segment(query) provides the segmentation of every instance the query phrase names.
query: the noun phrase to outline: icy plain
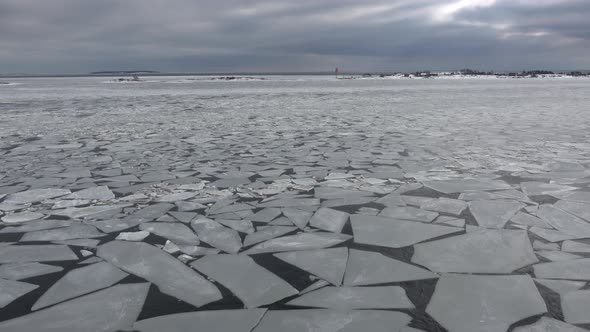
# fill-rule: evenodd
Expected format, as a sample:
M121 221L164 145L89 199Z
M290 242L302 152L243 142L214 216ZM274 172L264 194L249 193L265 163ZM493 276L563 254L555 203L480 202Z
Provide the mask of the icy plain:
M99 78L18 79L20 85L0 86L0 331L185 331L198 327L199 331L249 332L440 331L590 331L590 79L490 80L337 80L327 77L278 76L246 81L213 81L183 77L157 77L140 83L106 84Z

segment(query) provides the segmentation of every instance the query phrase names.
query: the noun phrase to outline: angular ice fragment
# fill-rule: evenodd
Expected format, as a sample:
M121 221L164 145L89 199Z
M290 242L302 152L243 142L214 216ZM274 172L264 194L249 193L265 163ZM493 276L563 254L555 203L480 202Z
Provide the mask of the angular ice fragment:
M67 227L31 232L24 234L20 241L20 242L37 241L57 241L74 239L103 237L103 236L107 235L99 231L94 227L89 225L79 224Z
M6 224L13 224L26 222L43 218L44 214L36 212L23 212L19 213L7 214L0 219Z
M574 187L548 183L538 182L523 182L520 184L524 193L528 196L550 195L562 193L569 191L575 190L578 188Z
M179 244L187 244L198 245L200 242L198 238L190 228L183 224L179 223L171 223L149 222L138 225L140 230L155 234L159 236L163 237L172 241Z
M207 219L196 219L191 222L191 226L197 234L200 240L212 246L228 253L237 253L242 246L242 241L238 233L234 230L221 225L215 221Z
M399 219L420 221L427 222L432 222L438 215L438 213L424 210L409 206L404 207L389 207L382 210L379 216L392 218Z
M256 213L248 218L248 219L252 221L268 223L277 217L282 213L280 209L276 208L265 208Z
M119 285L62 303L49 308L6 321L0 322L0 331L7 332L21 332L25 331L48 332L77 332L82 331L105 332L113 332L123 330L127 331L132 329L132 325L138 317L148 292L149 286L148 282L140 284L129 284Z
M341 233L344 226L348 220L349 214L345 212L340 211L328 208L322 207L315 212L310 221L310 225L314 227L336 233Z
M121 204L117 205L106 205L83 207L79 208L75 207L58 210L52 210L51 214L58 216L62 216L76 219L79 218L89 217L105 212L109 211L118 210L128 206L130 206L126 204Z
M590 258L582 258L584 259L579 259L553 262L537 264L533 266L535 275L537 278L550 279L559 279L582 280L590 280Z
M560 231L555 230L551 229L542 228L533 226L528 230L532 233L544 239L549 242L559 242L565 240L572 239L583 238L584 236L579 237L575 235L566 234Z
M562 294L568 293L572 291L578 290L585 286L586 282L582 281L559 280L543 279L533 279L538 283L548 288L561 295Z
M583 219L590 222L590 204L568 201L564 200L560 200L554 204L554 206L567 212Z
M562 247L562 251L569 252L590 253L590 245L584 243L573 241L568 240L563 242Z
M78 222L71 220L53 220L48 219L38 222L27 223L22 225L10 227L5 227L0 230L0 233L14 233L29 232L41 230L58 228L62 227L66 227Z
M215 221L216 221L223 225L242 233L249 234L251 234L255 232L254 226L253 226L252 222L248 220L232 219L217 219L216 217Z
M109 263L105 262L101 262L72 270L66 274L49 288L37 301L30 309L34 311L47 306L110 286L125 278L128 274L120 270Z
M375 245L393 248L399 248L415 244L415 243L445 235L464 232L463 230L455 227L421 223L419 222L400 220L375 216L359 215L358 214L350 216L354 237L354 242L358 243Z
M543 316L535 323L530 325L518 327L513 330L515 332L587 332L587 330L583 329L577 327L555 319Z
M4 201L5 203L16 204L22 204L38 202L48 199L57 197L64 196L71 193L71 191L66 189L34 189L25 191L8 195Z
M436 274L422 268L387 257L380 253L350 249L349 256L343 283L348 286L359 286L386 283L427 279L438 278Z
M460 215L463 210L467 208L467 203L461 200L451 199L442 197L435 200L433 200L425 203L420 206L421 209L438 212L446 213L456 215Z
M161 292L172 296L198 307L221 299L221 293L213 284L185 265L156 247L140 242L113 241L98 247L97 255L119 268L127 272L138 276L157 285Z
M81 190L73 193L65 197L67 199L72 199L95 200L111 200L115 198L114 193L106 186L100 186L96 187L93 187Z
M514 200L477 200L469 202L469 209L471 213L475 218L479 226L489 228L503 228L506 223L521 209L526 205Z
M119 233L115 239L117 240L134 241L141 241L151 234L150 233L146 231L139 231L135 232L123 232Z
M551 229L552 227L548 224L542 220L529 214L521 212L517 212L510 220L511 222L527 226L545 228Z
M40 286L22 282L12 280L8 280L0 279L0 308L3 308L15 300L26 294L39 287Z
M185 332L194 330L196 326L200 330L214 332L250 332L259 322L267 309L247 309L245 310L223 310L192 312L188 312L155 317L139 321L133 325L133 329L142 332Z
M337 286L341 285L343 276L347 265L348 253L348 249L344 247L338 248L322 249L307 251L301 251L287 252L274 254L274 256L290 264L298 267Z
M341 311L322 309L306 309L304 310L284 310L268 311L264 316L259 324L252 332L356 332L360 331L381 332L386 332L397 331L410 322L411 317L404 313L392 311L367 310L349 311Z
M246 255L250 255L271 252L279 252L301 250L319 249L334 246L353 238L349 235L331 233L319 232L313 233L299 233L295 235L281 237L272 239L262 243L260 243L241 253Z
M244 304L248 308L253 308L273 303L290 296L297 294L299 292L288 283L254 262L251 257L240 255L217 255L213 256L206 256L192 263L191 266L197 270L220 283L234 293Z
M546 250L534 252L538 255L551 261L558 261L567 260L578 259L582 257L577 255L576 255L565 252L559 251L547 250Z
M516 322L529 317L547 312L547 308L532 279L526 275L496 276L483 276L450 274L440 277L426 311L431 316L445 328L449 331L462 332L484 331L491 332L506 332L510 325Z
M282 211L283 215L287 217L294 225L303 230L307 225L313 214L312 212L294 208L283 208Z
M447 194L469 191L482 191L491 190L510 189L510 185L504 182L497 180L485 179L466 179L452 180L430 181L423 182L425 186L440 192Z
M526 231L516 230L489 230L485 229L461 235L436 241L418 244L414 246L414 254L412 258L412 262L426 267L435 272L491 273L508 273L525 266L539 262L534 253Z
M570 323L577 324L583 324L590 323L590 290L582 290L570 292L561 296L561 305L563 312L565 321Z
M590 237L590 223L587 222L575 216L553 206L549 205L541 205L537 212L537 216L542 219L561 232L579 237Z
M281 236L290 232L297 230L297 227L287 226L268 226L261 229L254 233L246 235L243 245L246 247L264 241Z
M335 287L329 286L303 295L288 302L287 305L310 307L314 307L341 310L364 309L410 309L415 307L407 297L404 289L398 286L366 287Z

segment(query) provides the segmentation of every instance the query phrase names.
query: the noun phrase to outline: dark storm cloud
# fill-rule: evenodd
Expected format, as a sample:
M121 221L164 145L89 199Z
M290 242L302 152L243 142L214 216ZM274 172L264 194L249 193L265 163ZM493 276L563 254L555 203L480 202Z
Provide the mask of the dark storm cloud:
M584 0L305 0L296 1L230 0L108 0L94 1L72 0L0 0L0 72L82 72L113 69L155 69L165 71L306 71L331 70L335 65L351 70L458 69L466 66L484 69L573 68L590 68L590 19L590 1Z

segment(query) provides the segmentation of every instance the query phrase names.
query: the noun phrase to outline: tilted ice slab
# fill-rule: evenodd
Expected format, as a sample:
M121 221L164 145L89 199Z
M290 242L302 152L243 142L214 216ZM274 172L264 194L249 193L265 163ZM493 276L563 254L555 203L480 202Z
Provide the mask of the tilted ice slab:
M73 193L65 197L65 199L74 199L97 200L110 200L115 198L114 193L106 186L96 186L98 187L93 187L81 190Z
M299 207L320 206L320 199L312 198L283 198L269 201L264 203L258 204L258 207L278 207L282 208L287 207Z
M525 326L518 327L513 330L515 332L587 332L587 330L578 327L555 319L543 316L543 317L533 324Z
M67 195L71 193L71 191L66 189L35 189L21 192L8 195L4 201L5 203L14 204L22 204L38 202L48 199L54 198Z
M136 322L133 326L134 330L142 332L185 332L197 330L216 332L249 332L258 324L265 313L267 309L246 309L244 310L224 310L193 312L189 312L160 316L147 319Z
M542 219L561 232L575 236L578 238L590 238L590 223L587 222L577 217L551 205L541 205L536 213L538 217Z
M92 226L83 224L78 224L67 227L26 233L20 240L20 242L38 241L58 241L74 239L82 239L102 237L106 235Z
M198 238L190 228L183 224L179 223L150 222L149 222L138 225L140 230L149 232L165 238L179 244L187 244L198 245L200 242Z
M458 275L451 274L440 277L432 297L426 309L427 313L449 331L460 332L486 331L491 332L505 332L510 325L525 318L544 313L547 308L532 279L527 275L492 276Z
M283 215L289 219L294 225L301 229L305 228L311 218L313 214L312 212L299 209L295 208L283 208L282 211Z
M590 204L563 200L560 200L554 204L554 206L567 212L583 219L590 222Z
M549 183L537 182L523 182L520 184L523 191L527 196L550 195L558 194L578 189L575 187L562 185Z
M344 247L336 248L322 249L307 251L297 251L274 254L274 256L292 265L296 266L337 286L341 285L346 266L347 266L348 253L348 249Z
M254 262L251 257L240 255L216 255L212 256L206 256L192 263L191 266L197 270L220 283L234 293L244 304L248 308L253 308L273 303L290 296L298 294L298 291L288 283Z
M526 231L516 230L484 230L486 229L431 242L414 245L414 254L412 258L412 262L426 267L433 271L440 272L491 273L510 273L515 270L531 264L537 263L538 259L535 255Z
M57 210L52 210L51 214L58 216L62 216L76 219L77 218L81 218L88 217L109 211L118 210L131 205L127 204L119 204L117 205L101 205L85 207L75 207Z
M533 226L528 230L532 233L550 242L558 242L571 239L575 239L579 238L578 236L564 233L560 231Z
M425 186L435 190L446 194L463 192L468 191L481 191L492 190L511 189L510 185L502 181L497 180L485 179L463 179L453 180L431 181L424 182Z
M422 268L387 257L380 253L350 249L349 256L343 284L349 286L371 285L375 284L438 278L436 274Z
M78 258L74 252L66 245L22 245L18 246L12 245L14 246L0 247L0 263L36 262L43 261L58 261L77 260Z
M518 212L509 220L513 223L514 223L527 226L545 228L551 229L552 227L544 221L539 218L533 216L529 214L522 212Z
M570 292L561 296L561 305L563 312L565 321L570 323L577 324L581 324L590 323L590 290L580 290L576 291Z
M3 308L15 300L26 294L39 287L38 285L17 281L0 279L0 309Z
M241 253L247 255L248 255L272 252L279 252L301 250L319 249L334 246L353 238L349 235L331 233L319 232L313 233L299 233L295 235L281 237L272 239L259 244Z
M148 292L149 286L148 282L140 284L129 284L119 285L62 303L46 309L0 323L0 331L7 332L21 332L25 331L48 332L113 332L121 330L131 330L133 324L139 315Z
M438 215L438 213L417 208L409 206L404 207L388 207L381 211L380 215L378 216L398 219L411 220L426 222L432 222Z
M583 192L578 191L574 192L565 192L558 194L560 195L555 195L555 196L564 200L575 202L586 203L590 204L590 192Z
M252 332L356 332L360 331L381 332L386 332L397 331L407 325L410 321L411 317L405 313L390 311L369 310L347 311L339 311L323 309L308 309L304 310L290 310L268 311L264 316L259 324Z
M251 221L250 220L234 219L215 219L215 221L225 226L235 230L241 233L250 234L254 233L255 229Z
M265 208L247 218L252 221L268 223L277 217L281 215L281 209L275 208Z
M514 200L477 200L469 202L469 209L471 213L475 218L479 226L489 228L503 228L506 223L521 209L526 205Z
M191 222L191 226L197 234L200 240L212 246L228 253L236 253L240 250L242 243L240 236L235 230L223 226L217 222L209 219L196 219Z
M2 222L6 224L16 224L40 219L44 217L44 214L35 212L22 212L20 213L15 213L6 215L1 218Z
M85 294L89 293L96 290L108 287L125 278L128 274L120 270L107 262L99 262L99 263L88 265L77 269L71 270L49 288L37 301L32 307L33 311L46 307L53 304Z
M12 280L19 280L28 278L62 271L63 267L33 262L31 263L21 263L5 264L0 266L0 278Z
M574 241L567 240L562 243L562 251L569 252L571 252L590 253L590 245L588 244L583 243Z
M0 233L16 233L37 231L41 230L58 228L65 227L69 226L73 224L78 224L79 222L71 220L55 220L47 219L40 222L32 222L17 226L11 227L5 227L0 229Z
M365 309L395 309L414 308L414 306L407 296L404 289L398 286L368 287L335 287L329 286L303 295L287 303L288 305L310 307L324 308L340 310Z
M394 248L399 248L415 244L422 241L441 236L450 234L463 232L463 229L459 229L455 227L401 220L375 216L361 215L356 214L350 216L354 237L354 242L358 243L375 245Z
M549 250L543 250L541 251L537 251L534 253L551 261L559 261L566 260L577 259L581 258L581 256L561 251Z
M533 266L536 278L553 279L586 280L590 280L590 258L583 258L585 259L580 259L561 261L537 264Z
M584 281L577 281L563 280L541 279L533 279L538 283L548 288L561 295L573 291L581 289L587 283Z
M243 243L244 247L245 247L274 238L281 236L287 233L292 232L298 229L297 227L289 226L268 226L261 229L254 233L246 235Z
M348 213L336 210L330 208L322 207L315 212L310 221L310 225L317 228L336 233L341 233L349 217Z
M174 205L165 203L158 203L160 204L151 205L136 211L132 214L124 218L119 219L87 221L85 222L98 228L102 231L108 233L116 232L137 226L137 225L154 220L164 215L169 210L174 207Z
M157 285L161 292L172 296L198 307L222 298L220 291L210 282L178 260L159 249L146 243L140 242L113 241L98 247L97 255L119 268L127 272L138 276Z

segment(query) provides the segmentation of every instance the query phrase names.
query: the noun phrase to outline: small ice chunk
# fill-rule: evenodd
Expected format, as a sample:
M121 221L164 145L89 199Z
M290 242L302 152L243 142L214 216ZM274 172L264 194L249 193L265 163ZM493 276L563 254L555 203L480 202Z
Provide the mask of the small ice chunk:
M339 310L366 309L411 309L415 307L407 297L404 289L398 286L364 287L335 287L329 286L303 295L288 302L287 305L310 307L325 308Z
M39 287L40 286L18 281L0 279L0 308L3 308L15 300L26 294Z
M247 309L245 310L222 310L180 313L154 317L139 321L134 324L133 329L142 332L184 332L193 331L197 326L199 330L215 332L250 332L259 322L267 309Z
M310 221L310 225L314 227L336 233L341 233L344 226L348 220L349 214L345 212L340 211L329 208L322 207L315 212Z
M12 280L19 280L38 276L62 271L63 267L44 264L33 262L31 263L21 263L5 264L0 266L0 278Z
M188 267L163 251L146 243L140 242L113 241L98 247L97 255L126 272L136 275L158 286L161 292L172 296L198 307L222 298L220 291L210 282Z
M259 324L252 332L356 332L360 331L381 332L386 332L397 331L407 324L411 321L411 317L405 313L392 311L374 310L365 310L347 311L320 309L306 309L302 310L284 310L268 311L264 316Z
M113 332L123 330L127 331L132 330L132 325L138 317L148 292L149 282L140 284L127 284L119 285L65 302L56 305L49 308L6 321L0 322L0 331L7 332L21 332L25 331L48 332L75 332L82 331L105 332Z
M101 262L72 270L66 274L49 288L35 303L30 310L34 311L48 306L63 301L104 288L111 286L126 277L128 274L120 270L109 263L105 262Z
M529 317L547 312L547 308L532 279L526 275L494 276L485 276L450 274L441 277L437 284L433 295L426 309L427 313L449 331L462 332L484 331L495 332L506 332L511 324Z
M580 290L567 293L561 296L561 304L564 316L565 321L570 323L577 324L583 324L590 323L590 290Z
M380 253L350 249L346 272L344 278L344 285L351 286L360 286L387 283L428 279L439 278L436 274L422 268L387 257Z
M354 242L358 243L382 246L393 248L399 248L415 244L422 241L441 236L456 233L463 232L463 230L455 227L409 221L374 216L360 215L356 214L350 216L354 237Z
M348 253L348 249L344 247L339 248L323 249L304 251L287 252L274 254L274 256L286 262L321 278L336 286L340 286L341 285L345 269L347 265Z
M255 263L253 259L247 256L239 255L216 255L214 256L206 256L192 263L192 267L220 283L234 293L244 304L248 308L253 308L273 303L290 296L298 294L298 291L289 284L272 273Z
M140 230L155 234L170 240L178 244L187 244L198 245L200 242L198 238L190 228L183 224L179 223L151 222L138 225Z
M16 246L12 246L0 247L0 263L38 262L41 261L58 261L77 260L78 256L66 245L22 245Z
M412 262L426 267L435 272L489 273L508 273L525 266L539 262L534 253L526 231L516 230L492 230L485 229L431 242L414 245L414 254L412 258Z

